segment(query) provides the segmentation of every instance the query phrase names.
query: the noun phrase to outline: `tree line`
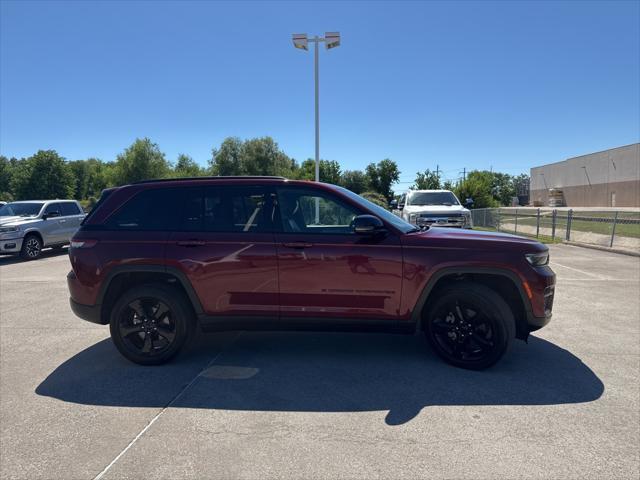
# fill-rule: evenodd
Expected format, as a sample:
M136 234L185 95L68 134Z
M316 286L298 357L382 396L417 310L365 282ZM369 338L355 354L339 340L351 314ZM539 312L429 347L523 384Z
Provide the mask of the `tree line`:
M299 162L287 155L270 136L244 140L237 137L228 137L215 149L205 167L200 165L188 155L180 153L174 162L168 160L157 144L147 138L137 139L112 161L91 158L79 160L67 160L54 150L41 150L27 158L8 158L0 155L0 200L6 201L32 199L63 198L75 198L90 208L105 188L153 178L197 177L211 175L276 175L294 179L315 180L315 160L309 159ZM367 165L364 170L343 170L336 160L320 160L320 181L343 186L385 207L396 195L392 188L399 180L401 171L395 161L387 158ZM428 169L417 173L414 185L410 188L426 189L441 188L453 190L463 200L469 196L475 199L475 207L506 205L514 195L517 177L485 171L471 171L464 182L441 182L436 173Z

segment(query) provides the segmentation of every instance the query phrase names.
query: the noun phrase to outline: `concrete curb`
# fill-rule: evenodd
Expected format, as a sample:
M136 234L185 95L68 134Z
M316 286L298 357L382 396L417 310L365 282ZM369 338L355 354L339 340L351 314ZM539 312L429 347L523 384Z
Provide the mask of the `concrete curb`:
M640 257L640 252L633 251L607 247L582 243L571 241L563 241L562 243L574 246L582 247L592 249L603 251L631 256Z

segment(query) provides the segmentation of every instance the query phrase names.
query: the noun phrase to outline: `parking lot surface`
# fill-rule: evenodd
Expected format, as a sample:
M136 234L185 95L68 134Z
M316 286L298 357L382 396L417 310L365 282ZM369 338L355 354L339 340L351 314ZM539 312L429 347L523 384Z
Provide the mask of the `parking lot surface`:
M509 355L489 371L473 372L450 367L435 357L421 337L375 334L229 332L207 336L166 367L141 367L123 360L108 338L108 328L83 322L70 312L65 277L70 265L66 253L47 253L42 259L27 263L0 257L0 477L21 479L162 478L434 478L639 478L640 468L640 258L562 245L551 247L551 265L559 277L552 323L532 336L527 344L517 341Z

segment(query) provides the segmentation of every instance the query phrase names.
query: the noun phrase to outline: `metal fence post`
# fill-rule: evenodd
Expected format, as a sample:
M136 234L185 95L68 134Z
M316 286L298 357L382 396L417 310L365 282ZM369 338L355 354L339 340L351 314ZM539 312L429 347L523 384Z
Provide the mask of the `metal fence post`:
M515 227L514 232L517 232L518 220L518 210L516 207L515 214Z
M537 216L536 233L536 238L539 238L540 222L540 208L538 208L537 211Z
M501 225L501 213L500 208L497 208L497 219L496 230L498 230L499 232Z
M567 220L566 231L565 240L568 241L570 240L571 224L572 221L573 211L571 208L568 212L567 216Z
M557 211L555 208L552 212L552 239L555 239L556 227Z
M483 226L486 227L487 227L486 217L487 211L486 207L484 210L483 208Z
M610 242L610 248L613 247L614 238L615 234L616 227L618 215L618 211L616 211L615 214L612 227L612 230Z

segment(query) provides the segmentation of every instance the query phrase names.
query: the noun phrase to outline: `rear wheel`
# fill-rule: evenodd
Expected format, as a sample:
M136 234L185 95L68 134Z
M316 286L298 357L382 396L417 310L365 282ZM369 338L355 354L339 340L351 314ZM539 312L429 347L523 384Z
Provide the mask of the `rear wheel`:
M111 312L110 321L110 333L114 343L122 355L133 362L144 365L158 365L166 362L179 352L193 330L193 321L191 312L182 295L174 290L163 285L147 285L133 288L124 293L115 304Z
M469 282L461 283L443 288L436 293L437 298L427 310L425 318L425 333L434 351L447 362L458 367L477 370L486 368L496 363L508 350L515 336L515 322L512 311L502 297L492 290L481 285Z
M26 260L32 260L36 259L41 255L42 249L42 241L38 236L34 234L30 234L25 237L23 241L21 252L21 257Z

